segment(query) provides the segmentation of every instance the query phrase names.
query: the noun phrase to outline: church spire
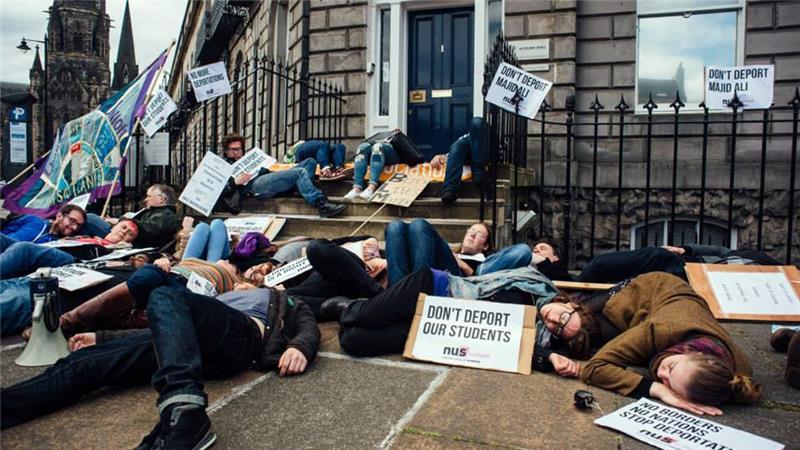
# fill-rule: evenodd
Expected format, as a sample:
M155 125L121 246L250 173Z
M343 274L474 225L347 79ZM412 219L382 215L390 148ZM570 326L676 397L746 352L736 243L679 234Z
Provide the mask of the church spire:
M31 68L31 72L42 73L43 73L43 67L39 54L39 48L37 44L36 48L36 52L34 61Z
M127 1L126 4L122 26L116 62L114 68L114 75L111 87L111 91L117 91L138 75L138 66L136 63L133 37L131 23L129 5Z

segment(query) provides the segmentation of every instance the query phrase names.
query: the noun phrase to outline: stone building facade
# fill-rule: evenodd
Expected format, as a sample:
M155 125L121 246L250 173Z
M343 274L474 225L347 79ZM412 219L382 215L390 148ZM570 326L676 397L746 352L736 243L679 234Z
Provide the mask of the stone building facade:
M780 259L786 254L785 236L800 235L786 225L789 191L800 205L796 189L789 190L792 110L789 104L800 81L800 3L773 0L740 0L681 2L678 10L673 3L638 0L287 0L265 1L205 0L188 4L170 85L172 97L180 100L186 93L186 71L198 65L224 60L233 79L237 67L258 54L286 61L300 73L322 78L342 87L347 101L344 142L352 152L359 140L378 131L399 128L414 136L414 124L428 123L427 134L453 136L463 132L457 120L483 115L484 63L498 30L517 48L522 67L555 83L548 97L547 124L528 120L527 163L540 173L527 205L543 215L544 227L536 233L564 238L558 212L564 204L572 205L570 247L578 265L590 254L616 247L616 214L596 216L594 251L589 242L590 222L585 194L593 186L615 201L596 200L595 211L616 207L619 155L623 156L623 201L622 248L636 247L643 196L633 194L642 188L650 158L651 202L661 204L663 190L672 188L672 167L678 165L676 184L683 194L679 215L689 222L698 220L699 208L694 207L703 166L708 183L704 222L717 225L727 221L730 167L735 157L735 230L724 230L727 245L755 246L753 229L759 210L748 200L759 193L762 165L764 169L767 224L762 245ZM766 164L762 164L762 110L740 114L735 148L731 134L729 112L711 112L708 137L706 166L700 161L703 147L698 71L704 65L775 64L774 106L768 115ZM236 130L255 142L251 125L267 119L251 107L248 92L243 93L236 123L218 124L214 137ZM673 162L674 138L673 90L678 90L685 105L679 111L680 126L679 157ZM573 201L558 200L558 187L564 185L569 164ZM656 105L648 145L646 91L652 94ZM626 104L624 136L620 145L618 104L623 97ZM569 162L567 157L567 113L574 119ZM664 219L661 207L651 206L650 221ZM596 98L599 124L595 141L592 105ZM201 116L195 114L186 127L199 132ZM650 246L668 239L655 231ZM800 248L793 248L793 261L800 257ZM714 55L704 49L714 44ZM536 188L547 188L540 198Z

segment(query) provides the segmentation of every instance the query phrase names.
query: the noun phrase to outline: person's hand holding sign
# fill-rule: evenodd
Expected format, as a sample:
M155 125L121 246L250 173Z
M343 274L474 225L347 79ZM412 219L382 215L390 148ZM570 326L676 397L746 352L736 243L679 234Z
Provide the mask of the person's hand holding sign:
M242 173L234 178L234 183L238 186L244 185L248 183L253 177L253 174L247 173Z

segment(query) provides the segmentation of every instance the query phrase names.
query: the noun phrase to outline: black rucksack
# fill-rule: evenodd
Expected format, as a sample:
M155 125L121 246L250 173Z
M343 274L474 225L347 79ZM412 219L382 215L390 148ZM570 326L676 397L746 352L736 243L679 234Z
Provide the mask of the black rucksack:
M408 165L413 166L425 161L424 157L413 142L401 131L395 130L396 131L380 132L369 137L364 141L371 144L380 143L389 143L394 149L397 152L400 162Z

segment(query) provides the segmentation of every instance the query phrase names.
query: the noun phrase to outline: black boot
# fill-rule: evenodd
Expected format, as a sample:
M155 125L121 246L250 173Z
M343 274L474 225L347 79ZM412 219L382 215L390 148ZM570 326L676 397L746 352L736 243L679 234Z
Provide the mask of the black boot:
M138 446L133 450L152 450L156 449L163 448L163 441L162 424L160 420L151 431L148 435L146 435Z
M347 210L347 206L343 204L337 204L329 202L327 199L323 199L322 201L318 202L317 206L319 210L320 217L326 218L336 216Z
M204 406L195 404L177 403L166 408L161 414L161 422L163 437L163 448L167 449L194 450L203 450L213 445L217 437L211 430L211 424Z
M441 199L442 203L447 204L451 204L455 202L457 198L457 194L454 191L450 190L443 190L441 194Z
M337 296L329 299L322 303L319 313L317 317L318 322L325 322L338 321L344 310L351 304L358 301L363 301L363 299L352 299L341 296Z

